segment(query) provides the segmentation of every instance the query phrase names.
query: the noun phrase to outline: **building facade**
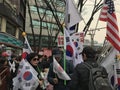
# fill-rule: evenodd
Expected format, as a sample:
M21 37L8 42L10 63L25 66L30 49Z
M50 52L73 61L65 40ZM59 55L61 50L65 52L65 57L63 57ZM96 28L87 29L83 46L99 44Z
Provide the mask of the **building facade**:
M25 28L27 35L27 37L31 47L32 47L32 49L36 51L41 49L44 48L51 48L56 46L57 44L57 39L56 41L57 37L56 37L59 31L60 33L62 29L60 29L60 25L63 23L64 19L64 11L65 3L63 1L59 0L54 0L53 2L48 0L38 0L36 3L35 0L29 0L28 4L27 2L26 13L26 30ZM56 5L53 7L51 6Z
M0 44L1 50L4 46L5 50L15 50L16 52L20 52L22 49L23 45L23 41L22 32L25 31L25 24L26 8L26 0L0 0Z

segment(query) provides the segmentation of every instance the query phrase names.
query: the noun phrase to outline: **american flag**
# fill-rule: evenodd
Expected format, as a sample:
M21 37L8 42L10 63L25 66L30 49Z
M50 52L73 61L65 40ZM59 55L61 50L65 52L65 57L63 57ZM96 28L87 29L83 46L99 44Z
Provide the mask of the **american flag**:
M117 22L115 11L114 4L115 3L111 0L105 0L105 4L104 4L102 9L101 12L99 20L107 22L107 29L106 38L119 52L120 50L120 40L118 27Z

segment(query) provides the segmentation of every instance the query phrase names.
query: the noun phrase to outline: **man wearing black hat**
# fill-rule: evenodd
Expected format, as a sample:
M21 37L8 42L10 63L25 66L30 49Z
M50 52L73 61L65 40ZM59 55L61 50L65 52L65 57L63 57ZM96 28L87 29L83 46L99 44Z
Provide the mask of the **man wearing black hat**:
M54 90L71 90L69 88L69 84L70 80L68 80L66 81L59 78L55 72L54 74L53 67L53 63L51 63L49 69L48 75L47 80L48 78L49 83L53 85ZM60 48L56 48L52 50L52 54L53 56L60 65L63 69L64 67L63 53L62 50L58 49ZM68 75L70 76L72 74L73 70L73 64L70 62L66 60L66 70L65 70Z

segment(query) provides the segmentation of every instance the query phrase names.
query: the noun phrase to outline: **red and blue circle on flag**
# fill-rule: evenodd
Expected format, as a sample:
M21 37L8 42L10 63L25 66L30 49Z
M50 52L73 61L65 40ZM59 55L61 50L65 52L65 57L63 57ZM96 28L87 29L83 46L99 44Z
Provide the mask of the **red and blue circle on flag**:
M73 55L73 47L72 49L71 45L67 45L66 48L66 55L70 57L74 56Z
M31 72L30 71L26 71L25 73L24 71L23 78L23 79L27 81L31 80L33 76Z

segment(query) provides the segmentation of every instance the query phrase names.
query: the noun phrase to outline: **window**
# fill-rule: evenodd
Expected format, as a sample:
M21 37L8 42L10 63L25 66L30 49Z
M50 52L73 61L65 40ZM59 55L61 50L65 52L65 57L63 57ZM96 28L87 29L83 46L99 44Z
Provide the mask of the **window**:
M22 35L23 32L21 31L19 31L19 40L24 41L24 37Z
M8 22L7 23L6 28L6 32L14 36L15 36L16 32L16 30L15 26L14 26Z

